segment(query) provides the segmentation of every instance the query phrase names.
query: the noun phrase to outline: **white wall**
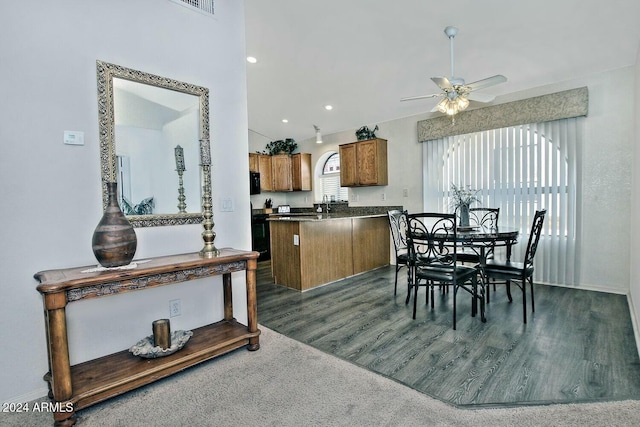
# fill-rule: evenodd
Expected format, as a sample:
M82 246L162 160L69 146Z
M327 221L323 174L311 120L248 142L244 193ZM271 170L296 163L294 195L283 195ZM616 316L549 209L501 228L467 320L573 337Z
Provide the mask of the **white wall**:
M633 87L637 67L627 67L514 94L500 98L498 102L507 102L584 86L589 87L589 113L584 122L582 169L583 179L580 191L582 199L579 211L583 221L583 231L580 237L581 263L581 288L628 294L629 290L631 257L629 249L631 242L629 230L631 214L631 197L632 153L634 149L634 109L634 98L628 94ZM383 205L402 205L410 211L422 211L422 146L417 140L417 121L429 117L430 113L422 115L379 123L379 130L376 135L388 140L389 186L350 189L350 206ZM330 135L323 135L324 144L315 144L315 138L299 142L299 151L312 153L313 163L327 150L337 150L338 145L356 140L354 129ZM294 193L264 193L277 195L293 206L310 206L313 200L304 202L313 193L298 192ZM255 148L250 144L252 151L264 148L264 144ZM403 197L403 188L408 190L408 197ZM287 135L275 135L273 139L283 138ZM376 123L367 124L371 129Z
M0 190L2 230L0 300L0 341L5 345L0 354L0 402L29 400L47 394L42 376L48 370L42 302L32 275L41 270L96 264L91 248L92 233L102 214L99 160L96 59L206 87L210 89L210 105L216 246L250 249L248 181L245 50L243 1L216 0L216 17L206 16L169 1L147 0L112 0L108 2L65 0L54 2L3 2L0 17L0 91L2 102L0 106ZM151 332L151 321L168 316L168 300L181 298L183 315L172 319L173 330L191 328L223 317L220 286L221 278L212 279L75 303L67 308L72 363L125 349ZM138 244L137 258L201 250L201 225L136 229ZM234 312L239 321L246 321L244 275L234 274ZM85 146L63 145L63 130L84 131ZM218 212L220 197L233 198L235 212Z
M640 209L640 48L639 48L634 72L635 76L634 82L635 86L634 94L635 104L633 115L635 125L633 131L633 165L633 180L631 196L633 214L629 218L629 228L631 232L630 252L631 256L630 271L630 307L634 321L636 340L640 348L640 262L638 262L638 254L640 254L640 225L637 220Z

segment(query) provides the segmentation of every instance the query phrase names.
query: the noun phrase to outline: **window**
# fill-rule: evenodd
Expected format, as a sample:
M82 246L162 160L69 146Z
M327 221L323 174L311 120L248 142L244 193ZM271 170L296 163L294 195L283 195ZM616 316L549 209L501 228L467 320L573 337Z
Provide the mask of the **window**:
M330 200L333 195L334 200L348 201L348 188L340 186L340 157L338 153L332 153L327 159L324 164L320 180L321 184L322 196L327 196Z
M575 251L580 218L576 215L577 197L577 179L578 119L573 118L534 124L529 124L448 137L424 143L424 192L425 210L449 211L449 195L451 184L476 189L482 206L500 208L499 225L520 228L521 236L513 255L515 260L522 259L535 209L547 209L541 244L541 250L536 257L536 279L550 283L577 284L578 269Z

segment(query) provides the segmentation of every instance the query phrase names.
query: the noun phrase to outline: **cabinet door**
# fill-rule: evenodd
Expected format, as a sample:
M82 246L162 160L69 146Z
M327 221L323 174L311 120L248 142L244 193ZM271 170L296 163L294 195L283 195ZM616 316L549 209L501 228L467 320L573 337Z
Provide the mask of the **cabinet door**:
M273 191L292 191L291 166L291 156L287 155L275 155L271 157L272 165Z
M378 163L377 140L368 140L357 143L356 159L357 165L357 183L360 185L374 185L378 184Z
M311 165L311 154L307 153L297 153L292 156L292 185L293 191L308 191L312 190Z
M356 159L356 143L352 143L339 146L340 162L340 179L342 187L357 186Z
M271 156L265 155L258 155L259 168L260 176L260 183L261 191L273 191L272 161Z
M249 170L252 172L260 172L259 157L259 155L255 153L250 153L249 156Z

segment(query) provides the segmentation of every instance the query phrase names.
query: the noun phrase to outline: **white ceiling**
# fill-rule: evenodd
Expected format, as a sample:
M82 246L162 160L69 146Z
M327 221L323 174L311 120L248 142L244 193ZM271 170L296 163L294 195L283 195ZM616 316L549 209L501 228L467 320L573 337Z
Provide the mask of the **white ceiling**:
M272 139L294 138L298 141L314 137L314 123L326 134L428 112L437 104L437 98L399 103L401 97L434 93L439 90L429 77L450 75L449 41L443 31L448 24L460 28L455 40L455 73L469 82L503 73L508 79L507 83L485 89L483 93L499 96L635 64L640 46L640 0L448 0L245 0L247 55L258 58L257 64L247 64L248 104L249 128ZM326 104L334 105L332 111L324 110Z

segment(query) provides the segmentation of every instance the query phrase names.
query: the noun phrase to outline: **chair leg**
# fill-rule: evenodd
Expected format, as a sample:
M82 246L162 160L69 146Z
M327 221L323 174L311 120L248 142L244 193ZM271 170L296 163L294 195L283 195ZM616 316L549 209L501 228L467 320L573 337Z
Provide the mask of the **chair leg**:
M509 280L507 280L506 285L506 289L509 302L512 302L513 300L511 293L511 289L510 284L511 286L511 281Z
M535 312L534 297L534 291L533 276L530 276L529 280L530 284L531 300L532 312Z
M457 292L458 288L456 284L453 284L453 330L456 330L456 302Z
M412 269L408 268L407 273L407 296L405 301L405 305L407 305L409 303L411 295L412 285L413 281L412 280L411 274L411 270Z
M522 289L523 307L523 323L525 324L527 323L526 308L526 283L526 279L524 279L521 284Z
M475 295L480 301L480 311L481 321L486 324L485 309L485 303L484 294L479 296ZM477 289L478 285L477 282L477 278L473 278L473 283L474 289L478 290ZM481 289L484 290L484 286L481 285Z
M397 293L397 288L398 276L399 268L397 264L396 263L395 274L394 291L394 297Z
M417 318L416 317L417 303L417 297L418 289L419 287L417 283L414 286L415 291L414 296L414 300L413 315L413 319Z
M490 303L490 283L486 283L486 286L484 286L485 290L486 302L489 303ZM494 282L494 286L495 288L495 284Z
M430 289L431 295L431 309L434 309L434 307L435 294L434 290L435 286L433 283L431 287L430 285L427 290L427 293L429 293L429 289Z

